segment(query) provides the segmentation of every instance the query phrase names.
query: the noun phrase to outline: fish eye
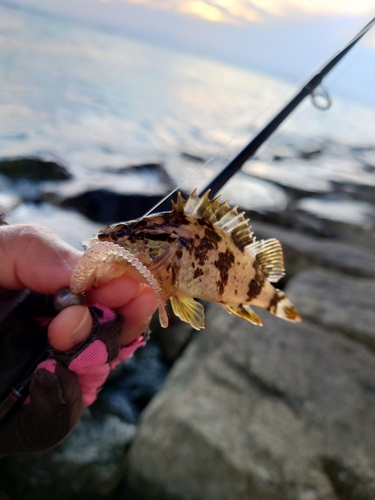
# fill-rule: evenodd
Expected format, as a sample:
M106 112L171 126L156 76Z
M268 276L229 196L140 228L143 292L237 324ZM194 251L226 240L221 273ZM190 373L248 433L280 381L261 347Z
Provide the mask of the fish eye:
M119 229L121 230L116 231L115 235L117 238L121 238L125 236L126 235L126 231L123 229Z

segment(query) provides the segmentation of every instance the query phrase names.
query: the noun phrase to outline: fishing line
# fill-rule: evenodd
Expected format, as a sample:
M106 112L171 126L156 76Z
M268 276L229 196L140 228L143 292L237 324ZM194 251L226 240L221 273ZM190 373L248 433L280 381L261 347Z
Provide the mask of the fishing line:
M286 105L267 124L253 139L204 189L199 195L202 195L206 190L211 190L215 195L222 187L242 166L247 160L251 158L260 147L275 131L304 99L310 95L314 104L314 92L315 94L315 105L317 105L316 99L319 94L319 88L324 78L365 34L372 28L375 23L375 18L365 25L357 34L320 69L314 75ZM150 214L165 201L169 198L189 179L209 164L222 153L227 146L239 135L240 131L232 137L232 139L218 150L215 155L189 175L180 185L175 188L141 217L143 218ZM271 109L275 104L274 102L252 121L246 128L248 128L265 113ZM329 109L331 102L327 93L324 90L322 95L326 98L327 106L320 106L324 109Z
M361 60L364 58L363 52L354 59L350 61L346 60L342 66L337 68L335 73L330 76L330 82L329 87L323 87L321 84L317 89L327 93L330 104L327 108L316 106L312 98L312 104L319 109L323 111L328 110L334 104L334 100L330 97L339 89L339 84L347 74L353 72L353 68L359 65ZM294 115L293 120L283 124L283 130L278 130L275 136L269 140L269 145L275 147L280 145L283 138L301 122L305 122L307 114L307 110L305 107L303 115L302 112L299 116ZM344 100L356 104L354 100L338 97L340 100Z
M288 90L280 97L263 110L249 123L248 123L235 133L230 140L220 147L214 154L214 155L205 162L184 179L176 188L174 188L142 216L140 219L142 219L146 217L152 213L158 207L171 197L174 194L190 179L194 176L200 171L219 157L228 146L237 138L242 134L246 134L248 129L252 127L259 119L273 108L279 105L280 101L286 100L289 96L295 92L294 87L298 88L297 84L292 87L294 88ZM137 223L135 222L132 227Z

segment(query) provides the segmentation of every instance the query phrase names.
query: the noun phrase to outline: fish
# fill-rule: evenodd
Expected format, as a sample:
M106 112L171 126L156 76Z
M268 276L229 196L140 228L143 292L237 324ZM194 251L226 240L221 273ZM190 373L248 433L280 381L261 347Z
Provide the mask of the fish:
M220 195L211 200L208 191L200 197L195 189L186 199L179 192L176 202L172 201L172 211L149 215L137 220L118 223L103 228L97 235L82 242L86 251L82 260L72 276L71 289L79 294L93 286L98 286L119 276L131 267L143 280L152 286L159 300L159 319L163 327L168 327L168 318L164 304L169 300L173 313L183 321L188 323L195 329L199 330L205 327L204 305L198 300L220 304L228 313L237 315L253 324L262 325L261 320L251 306L263 308L279 318L295 322L301 320L297 310L284 293L272 285L285 275L282 246L277 239L256 240L244 212L239 212L237 207L231 207L228 201L221 202Z

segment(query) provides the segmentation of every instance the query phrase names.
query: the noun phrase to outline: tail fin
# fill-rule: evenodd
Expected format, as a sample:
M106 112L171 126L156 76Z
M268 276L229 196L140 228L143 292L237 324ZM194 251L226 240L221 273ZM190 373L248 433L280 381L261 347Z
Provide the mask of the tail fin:
M295 322L299 322L301 319L296 309L285 294L281 290L276 290L274 295L270 302L268 309L274 315L283 319Z

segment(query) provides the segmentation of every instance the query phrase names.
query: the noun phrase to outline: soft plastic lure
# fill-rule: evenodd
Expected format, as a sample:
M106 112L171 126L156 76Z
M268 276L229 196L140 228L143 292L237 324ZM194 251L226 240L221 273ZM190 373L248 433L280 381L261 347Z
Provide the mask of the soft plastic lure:
M98 286L115 278L124 273L129 266L132 266L147 283L152 287L159 302L159 319L162 327L166 328L168 325L168 317L166 311L161 288L157 281L150 271L142 264L138 258L117 244L110 242L97 242L88 248L74 270L71 280L71 291L76 294L80 294L86 291L93 286Z

